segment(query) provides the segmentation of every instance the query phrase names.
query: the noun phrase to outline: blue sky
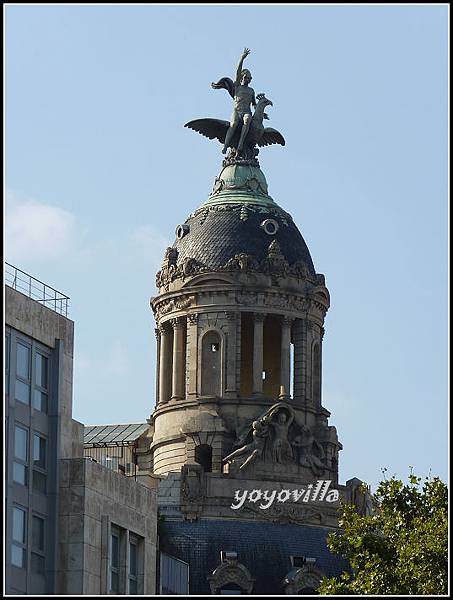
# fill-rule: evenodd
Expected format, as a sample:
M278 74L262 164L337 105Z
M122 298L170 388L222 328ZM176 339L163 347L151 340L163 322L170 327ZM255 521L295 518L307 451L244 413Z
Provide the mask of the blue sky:
M185 122L200 117L230 118L231 100L225 91L211 90L210 81L233 74L244 45L252 49L246 65L252 72L255 92L264 92L273 102L269 124L283 133L288 145L263 149L259 158L273 198L294 217L309 247L317 272L324 273L331 297L323 349L323 401L345 447L340 456L340 481L356 476L375 485L383 468L404 478L410 470L447 477L447 318L448 314L447 7L443 5L158 6L154 5L11 5L6 8L6 260L71 296L70 316L75 322L74 417L86 424L143 421L154 408L155 347L154 324L148 298L156 294L155 279L165 248L173 242L175 227L206 200L221 163L220 146L182 127Z

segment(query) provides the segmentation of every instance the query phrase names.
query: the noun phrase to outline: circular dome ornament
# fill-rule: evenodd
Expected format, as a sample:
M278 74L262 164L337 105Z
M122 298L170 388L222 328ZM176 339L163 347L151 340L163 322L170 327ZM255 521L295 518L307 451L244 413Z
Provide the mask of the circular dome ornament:
M175 232L176 236L178 239L182 239L185 235L189 233L189 226L186 224L181 224L177 226Z
M264 229L265 233L269 235L275 235L279 229L279 225L277 221L273 219L267 219L262 222L260 226Z

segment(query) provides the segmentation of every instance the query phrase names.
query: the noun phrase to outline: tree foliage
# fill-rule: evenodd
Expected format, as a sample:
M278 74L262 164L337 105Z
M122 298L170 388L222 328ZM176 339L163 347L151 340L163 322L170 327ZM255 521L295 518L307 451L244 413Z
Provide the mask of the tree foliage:
M375 510L372 516L361 516L354 505L343 504L339 523L340 531L328 535L328 547L334 553L343 555L350 563L352 573L343 573L340 579L324 579L318 589L320 594L387 594L427 595L447 594L448 546L447 504L448 500L447 486L438 477L422 479L411 474L407 485L393 477L381 481L374 496Z

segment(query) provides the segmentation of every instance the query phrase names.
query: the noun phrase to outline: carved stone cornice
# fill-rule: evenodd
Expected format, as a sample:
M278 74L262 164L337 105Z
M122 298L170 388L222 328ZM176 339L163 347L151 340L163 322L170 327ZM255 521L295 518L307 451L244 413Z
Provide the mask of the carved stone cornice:
M190 325L196 325L198 321L199 315L198 313L192 313L187 315L187 320Z
M178 317L170 319L171 327L172 325L173 329L183 329L185 324L185 319L182 317Z
M168 322L163 322L165 323L159 323L157 329L159 333L159 337L169 334L171 330Z
M226 311L224 312L226 319L230 322L234 322L237 320L238 316L241 313L234 311Z
M289 328L291 327L295 319L292 317L287 316L283 316L281 320L282 325Z
M161 300L157 299L154 305L154 310L156 315L156 319L158 320L167 314L178 311L185 310L189 308L194 304L195 300L195 296L184 296L186 297L181 297L166 299Z

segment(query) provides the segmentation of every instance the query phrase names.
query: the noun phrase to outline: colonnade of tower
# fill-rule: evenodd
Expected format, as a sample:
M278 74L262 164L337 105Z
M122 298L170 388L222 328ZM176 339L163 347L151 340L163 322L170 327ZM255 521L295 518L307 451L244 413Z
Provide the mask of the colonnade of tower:
M241 311L225 311L223 316L216 313L206 313L214 323L226 318L227 328L212 327L198 335L198 312L161 321L156 331L157 351L156 395L159 406L173 400L182 400L195 395L238 397L266 396L275 398L282 394L297 400L308 400L319 405L321 401L321 365L322 327L306 319L272 313Z

